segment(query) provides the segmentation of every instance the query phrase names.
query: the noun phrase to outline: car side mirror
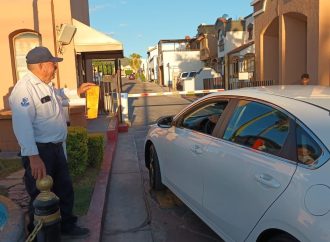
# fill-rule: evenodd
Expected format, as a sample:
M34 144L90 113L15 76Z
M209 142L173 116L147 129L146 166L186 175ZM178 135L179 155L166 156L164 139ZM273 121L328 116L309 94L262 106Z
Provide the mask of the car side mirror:
M164 128L168 128L172 127L173 116L165 116L167 117L162 117L158 119L157 124L159 127Z

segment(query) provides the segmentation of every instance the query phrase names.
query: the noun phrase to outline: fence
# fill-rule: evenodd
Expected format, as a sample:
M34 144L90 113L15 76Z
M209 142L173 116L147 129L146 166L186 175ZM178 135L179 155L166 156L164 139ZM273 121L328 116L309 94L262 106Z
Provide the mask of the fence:
M273 80L264 80L262 81L235 81L229 82L228 89L230 90L248 87L268 86L269 86L278 84ZM204 89L223 89L225 88L225 84L222 78L220 77L216 78L212 78L204 79L203 82Z
M116 81L116 75L104 75L101 82L100 83L100 87L99 106L99 114L103 114L114 113L115 109L114 106L115 102L114 101L114 97L115 93L113 89L114 88L114 84Z
M203 82L204 90L213 89L224 89L225 87L224 82L222 78L223 77L218 77L216 78L211 78L203 79Z
M274 85L277 83L273 80L264 80L262 81L240 81L230 82L229 85L229 90L242 88L247 87L252 87L265 86L269 86Z

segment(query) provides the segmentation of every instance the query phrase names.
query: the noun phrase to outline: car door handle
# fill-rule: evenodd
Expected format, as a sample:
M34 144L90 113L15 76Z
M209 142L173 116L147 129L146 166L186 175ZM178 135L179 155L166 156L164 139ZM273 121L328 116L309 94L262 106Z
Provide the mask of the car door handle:
M280 187L280 183L275 179L271 176L267 174L258 174L256 175L255 176L256 180L260 183L272 188L278 188Z
M203 152L202 148L198 145L195 145L191 147L191 151L196 154L202 154Z

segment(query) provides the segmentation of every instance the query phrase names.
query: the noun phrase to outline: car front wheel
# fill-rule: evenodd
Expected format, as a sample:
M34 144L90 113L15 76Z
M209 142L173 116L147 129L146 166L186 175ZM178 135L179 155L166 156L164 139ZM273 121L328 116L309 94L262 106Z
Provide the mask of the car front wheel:
M161 180L161 175L159 163L157 153L155 149L154 145L151 145L149 149L149 162L150 160L149 169L149 177L150 185L151 189L153 189L157 191L165 189L165 187Z

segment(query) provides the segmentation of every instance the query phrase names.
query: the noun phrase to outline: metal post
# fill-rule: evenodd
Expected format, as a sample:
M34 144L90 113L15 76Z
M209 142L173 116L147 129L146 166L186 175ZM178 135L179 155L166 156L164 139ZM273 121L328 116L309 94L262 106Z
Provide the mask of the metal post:
M40 193L34 201L33 205L35 209L34 215L35 225L42 223L42 227L37 235L37 242L61 242L60 216L59 203L59 198L52 192L50 190L53 184L53 181L51 177L47 175L46 177L40 180L37 180L36 185Z
M225 90L229 90L229 67L230 69L229 64L229 59L227 53L225 56L225 72L224 70L225 74L224 72L225 76Z
M118 113L119 124L120 123L122 123L122 115L121 98L121 74L120 65L120 61L118 59L115 61L116 77L116 83L117 89L116 87L117 95Z
M171 84L172 86L170 75L170 63L167 63L168 71L168 86L170 92L171 90Z

